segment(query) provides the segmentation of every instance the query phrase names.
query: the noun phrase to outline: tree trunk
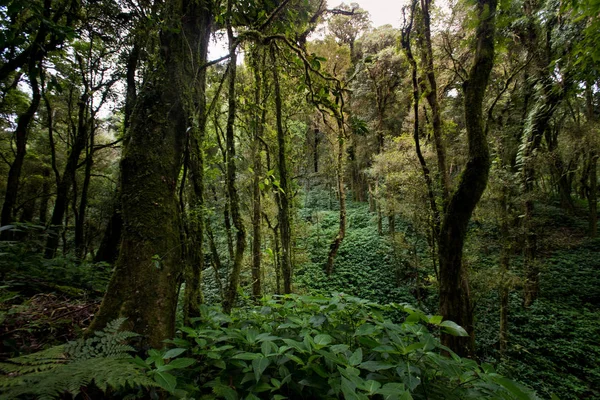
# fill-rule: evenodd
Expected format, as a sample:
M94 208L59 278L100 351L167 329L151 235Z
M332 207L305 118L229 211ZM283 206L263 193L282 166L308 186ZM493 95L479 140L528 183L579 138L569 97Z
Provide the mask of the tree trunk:
M62 176L57 184L57 194L48 232L48 236L46 242L44 257L48 259L55 257L59 242L59 237L62 229L64 216L67 210L69 198L69 192L73 183L77 177L75 176L80 156L86 145L87 139L88 128L86 113L89 97L87 86L78 100L78 122L74 141L67 160Z
M260 182L262 171L262 166L260 152L262 129L265 123L266 115L266 108L262 107L261 113L262 97L262 75L265 70L265 58L263 53L259 47L252 57L254 73L255 95L254 99L253 132L251 155L253 162L252 195L252 220L253 232L252 255L252 295L255 300L260 299L262 290L261 281L261 253L262 237L261 233L262 212Z
M41 94L37 79L37 68L34 61L30 65L29 78L32 91L32 99L26 111L19 116L17 126L15 133L16 149L15 158L10 167L7 178L5 199L4 200L0 217L0 226L5 226L13 223L14 211L19 191L20 178L25 157L27 150L27 140L30 124L39 106L41 98ZM4 230L1 235L2 239L11 239L11 230Z
M85 230L85 220L88 198L88 194L91 177L91 173L93 164L94 146L94 135L95 127L91 126L87 155L85 163L85 170L80 202L79 207L79 211L76 216L75 227L75 255L78 260L82 260L86 256Z
M278 165L280 185L281 190L277 193L278 199L279 215L279 229L281 240L281 263L283 282L283 289L285 294L291 293L292 289L291 240L290 209L289 205L290 193L290 189L286 159L287 155L285 135L283 130L282 111L282 102L278 71L276 66L275 45L271 45L271 59L274 67L273 74L275 97L277 137L278 147Z
M192 128L189 132L188 148L189 156L188 165L192 182L193 193L191 197L190 206L192 213L186 219L189 237L187 242L188 246L185 250L188 257L184 273L186 282L183 308L184 324L189 325L191 318L200 317L200 305L202 301L201 283L202 279L201 273L204 268L204 254L203 250L204 234L204 157L203 146L205 139L207 115L206 104L206 70L204 66L207 60L209 39L212 31L212 15L210 11L204 9L200 16L194 19L186 20L184 29L189 47L194 51L191 55L191 59L185 66L186 83L193 82L192 88L184 91L186 109Z
M494 59L494 45L496 0L481 0L477 1L478 19L474 60L467 79L463 84L464 96L465 123L467 131L468 145L468 160L456 189L449 200L440 231L439 253L440 283L440 311L445 319L452 320L466 329L470 336L466 338L442 334L442 343L461 356L473 354L474 344L473 318L470 300L467 276L462 263L462 256L464 243L470 218L486 187L491 163L482 115L483 101Z
M119 316L128 317L127 328L142 335L142 345L161 349L164 340L174 335L178 288L182 273L181 246L176 188L181 166L187 120L181 97L182 88L188 85L184 71L185 56L189 50L185 37L196 33L187 31L189 24L183 24L183 32L180 28L180 21L195 21L200 25L208 4L185 0L169 3L169 13L163 18L170 29L164 29L160 35L159 67L151 68L132 115L129 141L121 163L122 212L124 223L123 237L119 257L100 309L88 331L101 329L110 321Z
M499 205L500 211L500 225L501 245L502 245L500 257L500 313L499 336L499 349L501 354L505 353L507 349L508 340L509 292L509 285L506 280L510 267L510 258L512 249L510 235L508 205L508 188L503 186Z
M331 275L334 270L333 266L337 253L346 234L346 199L344 183L344 158L345 150L344 141L345 143L343 122L340 115L337 119L338 131L338 146L336 170L336 174L338 187L339 203L339 227L338 234L330 245L326 266L326 271L327 275ZM381 217L381 213L379 210L378 216L379 220Z
M594 151L590 155L590 160L589 179L590 181L587 201L588 199L589 217L589 233L590 237L595 238L597 234L597 170L598 156Z
M234 125L235 121L236 105L236 95L235 91L236 69L237 58L236 53L236 41L233 35L233 30L230 20L227 27L230 50L229 75L228 112L226 135L226 155L227 159L226 170L227 193L229 198L230 210L233 224L236 229L236 238L234 259L226 294L223 304L223 308L226 313L230 312L234 305L236 300L243 257L246 244L246 234L239 208L239 197L236 186L236 177ZM231 12L232 0L229 0L227 5L229 12Z
M442 192L442 200L445 208L448 202L450 189L450 182L446 160L446 149L443 138L441 112L438 99L437 83L434 69L433 56L430 22L430 13L429 9L431 0L421 0L421 7L423 14L423 41L421 50L426 77L429 87L425 96L430 106L432 113L432 119L433 133L438 165L438 171Z

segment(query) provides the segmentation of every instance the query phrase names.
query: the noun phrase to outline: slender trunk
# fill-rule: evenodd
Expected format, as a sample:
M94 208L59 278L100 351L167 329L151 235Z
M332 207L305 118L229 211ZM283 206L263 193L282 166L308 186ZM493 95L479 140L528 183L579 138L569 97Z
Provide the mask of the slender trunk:
M509 285L507 282L507 277L510 267L511 243L509 225L508 200L508 188L503 186L499 205L500 211L500 225L501 245L502 245L500 257L500 314L499 337L499 349L502 355L506 352L508 340L509 292Z
M282 118L282 101L278 70L275 66L273 69L273 76L275 97L277 137L278 147L278 165L280 185L281 190L277 193L278 197L279 217L279 229L281 241L281 264L283 279L283 289L285 294L291 293L292 289L291 240L290 209L289 203L290 195L290 186L288 182L287 157L286 143ZM275 46L271 45L271 58L274 67L276 64Z
M79 211L75 223L75 255L78 260L82 260L85 256L85 250L86 246L85 239L85 219L88 200L88 194L91 177L91 173L93 164L94 144L94 134L95 128L92 126L90 130L90 135L88 147L88 153L86 158L85 167L84 179L81 192L81 197L79 207Z
M338 234L330 245L326 267L326 271L327 275L331 275L335 269L333 268L336 255L346 234L346 199L344 183L344 160L345 148L344 144L345 140L343 130L344 132L343 122L340 115L337 119L338 131L338 145L336 169L336 175L338 187L339 203L339 227ZM379 209L379 219L381 213Z
M246 244L246 234L239 208L239 197L236 186L236 177L234 125L235 121L236 105L236 95L235 91L236 69L237 58L236 53L236 41L233 35L233 29L229 20L227 28L230 50L229 79L228 108L228 113L226 133L226 154L227 158L226 171L227 191L230 204L230 210L233 224L236 229L236 238L234 259L225 298L223 304L223 308L226 313L230 312L234 305L236 300L243 257ZM228 0L228 12L231 12L232 0Z
M83 94L80 96L78 104L78 122L74 140L62 176L57 185L57 195L51 219L45 250L44 256L49 259L54 257L59 243L59 237L68 205L70 189L76 178L75 176L80 156L85 147L87 139L88 129L85 113L88 104L89 96L87 88L85 88Z
M43 179L42 186L42 197L40 202L39 215L39 221L40 225L45 225L47 220L48 206L50 195L50 168L44 167L42 174Z
M106 262L113 265L117 260L123 227L123 222L121 214L121 206L120 177L115 192L113 206L111 216L104 231L100 246L94 258L94 262ZM136 82L135 77L139 60L140 49L136 38L135 37L133 47L128 56L127 62L126 79L126 92L124 116L123 127L123 149L125 149L129 140L129 131L131 116L137 99Z
M483 101L494 59L494 47L496 0L481 0L477 1L478 18L474 59L467 80L463 83L465 119L468 142L468 159L455 192L451 196L441 225L439 247L440 291L440 310L444 318L451 320L462 326L470 334L467 338L442 334L442 343L461 356L474 353L474 342L473 318L470 300L467 272L463 267L462 258L464 243L470 218L486 187L491 163L483 122Z
M215 278L219 291L222 302L225 297L224 290L220 274L221 269L222 271L222 266L220 258L215 242L213 233L208 220L205 220L205 226L207 234L209 240L209 244L211 255L212 264L215 276Z
M425 72L425 76L429 85L426 97L432 112L432 122L434 141L438 164L440 182L442 190L442 199L445 209L448 203L450 190L450 182L446 159L446 150L443 138L443 132L441 115L441 111L438 99L437 83L434 69L433 56L430 22L430 9L431 0L421 0L421 7L423 15L423 32L422 55Z
M191 318L200 317L200 305L203 301L201 286L202 278L201 274L204 267L204 254L203 250L204 234L204 163L203 147L205 139L207 115L206 94L206 70L203 66L207 60L209 39L212 31L212 13L204 11L199 18L187 20L184 30L190 33L186 38L190 48L194 50L189 61L185 66L186 81L193 82L192 89L184 91L186 109L192 128L189 132L188 149L189 155L188 166L193 189L190 206L192 212L184 223L188 224L187 229L189 236L188 245L185 250L187 255L186 266L184 273L186 283L183 303L184 324L189 325Z
M413 0L411 7L411 12L409 21L402 31L401 43L411 67L411 78L413 89L413 112L414 116L413 131L413 139L415 143L415 148L424 179L426 184L430 210L433 222L432 236L431 245L433 258L435 267L435 249L439 238L440 220L440 213L437 206L431 174L421 150L420 141L419 100L420 100L417 63L412 52L411 41L411 36L417 2L419 0ZM437 267L436 269L436 277L437 275Z
M41 94L37 79L37 68L34 61L30 66L30 70L28 74L32 91L32 99L26 111L19 116L17 126L15 133L16 149L15 158L9 169L6 184L6 192L0 217L0 226L10 225L13 221L14 215L14 211L19 191L19 186L22 169L27 150L27 141L30 125L40 104ZM2 232L2 239L10 239L11 235L10 229Z
M590 237L595 238L597 234L597 170L598 156L594 151L590 155L590 160L589 179L590 181L588 194L589 222L589 233Z
M253 232L252 255L252 294L255 300L260 299L262 290L261 283L261 247L262 241L261 228L262 216L261 197L260 182L262 171L262 167L260 151L262 128L264 126L266 117L266 107L260 113L260 106L262 103L262 74L265 69L265 57L258 54L262 53L259 48L253 58L253 62L255 90L254 105L256 109L254 113L254 128L253 133L251 155L253 162L252 199L252 218ZM262 59L262 63L257 59L260 55Z

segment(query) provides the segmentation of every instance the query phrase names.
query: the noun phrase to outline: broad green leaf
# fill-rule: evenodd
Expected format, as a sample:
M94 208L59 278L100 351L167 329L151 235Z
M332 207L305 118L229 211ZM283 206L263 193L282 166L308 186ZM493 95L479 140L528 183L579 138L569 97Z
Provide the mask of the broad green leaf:
M378 389L381 388L381 384L377 381L373 380L367 380L364 385L364 390L368 392L370 394L368 395L373 395L377 393Z
M174 392L177 384L177 381L175 377L167 372L161 371L156 371L154 374L154 379L162 388L166 390L170 393Z
M263 357L263 355L259 353L255 353L243 352L244 353L239 353L233 356L232 358L234 359L249 360L254 360Z
M454 336L468 336L468 333L465 331L466 330L454 322L452 321L447 320L442 322L439 326L443 328L444 331Z
M394 367L394 365L386 362L376 361L368 361L361 363L359 366L360 368L365 369L371 372L374 372L382 370L386 370Z
M252 365L256 381L258 382L264 371L268 366L270 364L270 360L260 355L260 358L259 358L252 360Z
M316 335L314 339L314 342L316 345L323 346L327 345L333 341L333 339L330 335L326 334L318 334L320 335Z
M349 357L349 361L348 359L350 365L355 366L361 363L363 358L363 355L362 348L359 348Z
M175 348L168 351L163 355L163 359L167 359L174 358L185 352L188 349L182 348Z

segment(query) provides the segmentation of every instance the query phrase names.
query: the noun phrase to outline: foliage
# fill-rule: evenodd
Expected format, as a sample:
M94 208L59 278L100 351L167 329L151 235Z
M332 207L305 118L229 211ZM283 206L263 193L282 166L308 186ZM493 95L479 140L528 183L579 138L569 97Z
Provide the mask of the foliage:
M449 350L441 346L433 332L441 330L458 335L466 334L462 328L437 316L428 315L407 305L390 304L386 306L338 293L331 298L290 295L264 298L262 306L244 309L235 309L231 316L204 305L197 326L180 328L185 337L170 341L177 347L163 352L151 352L149 359L137 361L152 367L157 383L177 397L192 397L238 399L274 398L307 399L366 399L373 396L389 399L465 399L469 398L526 399L538 398L530 390L497 374L490 365L478 366L474 361L440 354ZM393 323L384 316L392 311L402 311L406 317L402 324ZM176 358L184 353L186 358Z
M138 335L125 331L118 331L125 319L119 319L110 323L104 331L96 332L94 336L86 340L81 339L63 346L58 346L36 353L11 359L0 364L0 370L9 376L0 376L0 399L15 399L23 396L44 399L53 399L68 393L74 397L87 390L92 383L104 392L130 387L134 388L140 386L150 387L155 384L148 378L140 367L131 362L132 356L128 354L135 349L123 343Z

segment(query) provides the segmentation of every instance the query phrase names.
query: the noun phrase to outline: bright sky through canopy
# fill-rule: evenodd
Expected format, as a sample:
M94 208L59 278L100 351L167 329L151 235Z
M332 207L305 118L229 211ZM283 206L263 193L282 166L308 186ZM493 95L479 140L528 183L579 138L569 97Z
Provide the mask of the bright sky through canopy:
M355 2L362 8L369 12L374 27L378 27L386 24L390 24L397 28L400 27L402 15L401 14L401 8L406 2L402 0L352 0L350 1L344 1L348 4ZM329 7L333 7L340 4L330 1L329 2Z

